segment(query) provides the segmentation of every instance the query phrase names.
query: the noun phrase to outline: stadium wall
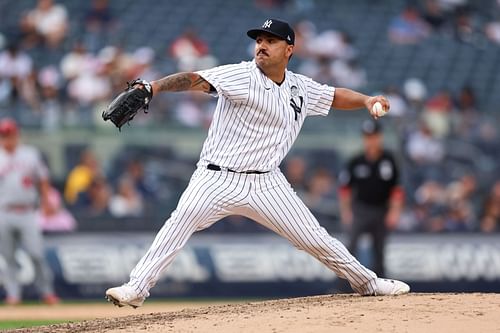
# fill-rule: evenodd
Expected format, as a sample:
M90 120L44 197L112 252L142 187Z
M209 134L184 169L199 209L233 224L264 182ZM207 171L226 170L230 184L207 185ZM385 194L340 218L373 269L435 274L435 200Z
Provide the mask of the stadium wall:
M351 292L344 281L337 279L334 274L306 253L295 249L281 238L272 235L242 236L195 235L175 260L152 291L152 298L215 297L288 297L343 292ZM500 235L487 236L470 234L464 235L445 235L393 235L388 243L387 269L388 276L408 281L414 292L500 292ZM51 235L47 237L46 254L55 277L57 292L65 299L90 299L103 297L104 290L112 286L126 282L130 271L148 247L155 235L147 233L132 233ZM25 286L25 298L35 298L33 266L24 252L19 250L17 257L20 265L19 278ZM365 265L370 265L369 239L364 239L358 257ZM5 270L5 263L0 256L0 270Z

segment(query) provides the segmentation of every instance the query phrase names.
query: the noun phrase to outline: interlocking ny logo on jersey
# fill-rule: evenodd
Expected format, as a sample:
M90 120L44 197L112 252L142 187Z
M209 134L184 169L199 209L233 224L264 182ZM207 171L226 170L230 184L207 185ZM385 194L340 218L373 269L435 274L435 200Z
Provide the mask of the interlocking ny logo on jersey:
M301 111L303 104L303 98L302 96L298 96L299 92L297 87L296 86L292 86L291 89L291 94L290 105L293 109L295 114L295 119L297 122L298 118L298 113L301 113ZM296 101L296 97L298 97L298 98L300 105L298 105Z
M262 26L262 28L270 28L270 27L272 24L273 23L272 20L266 20Z

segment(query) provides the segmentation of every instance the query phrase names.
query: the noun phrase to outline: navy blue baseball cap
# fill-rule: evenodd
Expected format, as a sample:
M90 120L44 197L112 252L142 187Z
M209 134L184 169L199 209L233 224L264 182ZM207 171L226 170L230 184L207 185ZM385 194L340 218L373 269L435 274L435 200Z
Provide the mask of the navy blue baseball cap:
M295 34L293 30L287 22L276 19L267 19L260 28L251 29L247 31L247 35L252 39L256 39L259 34L263 32L268 33L286 41L290 45L294 45L295 39Z

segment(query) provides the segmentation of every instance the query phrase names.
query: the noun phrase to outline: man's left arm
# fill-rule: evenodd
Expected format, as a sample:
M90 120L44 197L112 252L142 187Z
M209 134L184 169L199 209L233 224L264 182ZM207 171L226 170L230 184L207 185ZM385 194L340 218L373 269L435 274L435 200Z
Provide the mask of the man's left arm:
M350 89L344 88L336 88L334 98L331 107L335 109L346 110L354 110L358 109L365 108L369 111L370 115L376 119L378 116L374 113L372 109L373 105L377 102L381 103L384 110L388 112L390 108L390 104L386 97L381 95L373 96L368 96Z

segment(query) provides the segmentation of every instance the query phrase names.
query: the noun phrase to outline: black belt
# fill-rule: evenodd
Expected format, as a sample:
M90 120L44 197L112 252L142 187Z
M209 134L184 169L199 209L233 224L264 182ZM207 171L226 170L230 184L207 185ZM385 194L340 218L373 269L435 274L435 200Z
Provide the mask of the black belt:
M249 174L264 174L269 172L267 171L258 171L254 170L246 171L241 171L241 172L230 169L224 169L230 172L236 173ZM222 169L220 166L212 164L208 164L207 167L207 169L215 171L221 171Z

